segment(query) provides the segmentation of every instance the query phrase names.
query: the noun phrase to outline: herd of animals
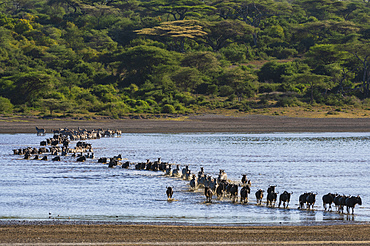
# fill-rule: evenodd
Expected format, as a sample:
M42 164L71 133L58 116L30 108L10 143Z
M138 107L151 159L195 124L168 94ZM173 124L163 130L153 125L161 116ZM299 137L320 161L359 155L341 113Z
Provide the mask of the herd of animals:
M98 163L108 164L109 169L118 166L124 168L128 168L132 165L136 170L159 171L163 171L166 176L181 178L188 181L191 190L204 189L205 198L207 203L211 203L214 196L220 200L226 198L230 199L234 203L238 202L240 193L240 204L248 204L248 197L251 191L251 181L243 174L240 182L232 182L227 179L227 175L224 170L220 170L217 179L205 173L203 166L197 174L192 173L188 165L180 170L180 165L176 165L161 161L161 158L155 161L148 161L140 163L131 163L128 161L121 163L122 159L121 154L110 158L104 157L98 158ZM13 150L14 154L19 155L24 155L24 159L47 160L48 155L56 156L51 159L53 161L60 161L62 156L70 155L77 158L76 162L82 162L89 158L94 158L94 153L91 144L87 143L81 140L94 139L105 137L121 136L121 132L117 130L106 130L100 129L88 131L89 130L79 128L78 130L68 129L53 130L54 136L39 143L42 147L38 149L29 147L22 149L17 149ZM349 196L332 193L323 195L322 200L325 211L332 211L332 205L334 204L338 213L344 213L345 206L348 214L354 214L354 208L356 204L362 205L362 201L360 196ZM299 195L299 209L313 209L316 199L317 193L309 192ZM275 207L278 197L278 192L275 191L276 186L271 185L267 188L266 197L266 207ZM292 192L285 191L279 195L279 201L277 207L288 208ZM265 190L259 189L255 193L256 205L262 205ZM173 199L174 187L166 187L166 194L168 199ZM46 130L37 128L37 135L45 135ZM70 141L75 141L79 140L74 148L69 148ZM47 144L51 146L46 148Z

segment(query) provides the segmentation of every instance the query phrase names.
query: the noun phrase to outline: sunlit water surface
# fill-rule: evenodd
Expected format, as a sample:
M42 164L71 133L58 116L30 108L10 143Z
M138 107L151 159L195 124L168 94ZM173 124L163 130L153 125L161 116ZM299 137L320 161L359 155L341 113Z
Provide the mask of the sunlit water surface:
M222 225L263 224L286 224L343 221L370 221L370 207L369 203L370 189L369 147L370 133L321 133L231 134L205 134L125 134L120 137L86 141L92 144L95 154L95 159L80 163L71 157L63 157L61 162L34 160L25 160L20 156L13 155L12 149L39 146L39 142L52 135L40 136L33 134L0 134L0 219L21 220L78 220L144 223L215 224ZM188 166L195 174L203 166L206 173L217 176L219 169L225 169L230 180L240 181L242 174L246 174L252 183L249 205L233 204L227 199L220 201L214 198L212 204L205 204L205 198L202 192L189 192L189 182L176 178L167 177L161 172L137 170L132 165L128 170L117 167L113 169L97 162L98 157L111 157L119 154L132 163L154 160L161 156L162 161ZM350 195L361 195L363 204L355 207L355 215L342 215L335 212L324 212L321 197L328 192ZM269 208L255 205L255 191L260 188L266 190L269 185L277 185L277 191L281 193L285 190L293 193L291 200L290 209ZM314 211L297 210L299 194L309 191L318 193ZM174 202L168 202L165 192L167 186L174 186Z

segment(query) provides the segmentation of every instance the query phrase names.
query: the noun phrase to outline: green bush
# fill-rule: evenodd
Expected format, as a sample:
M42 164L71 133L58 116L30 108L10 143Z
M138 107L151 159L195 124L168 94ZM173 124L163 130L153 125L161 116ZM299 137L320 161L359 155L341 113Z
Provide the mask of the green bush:
M9 99L5 98L0 96L0 113L11 113L13 110L13 105L10 101Z
M232 95L234 92L233 88L227 85L223 85L225 86L221 86L219 91L219 95L223 97Z
M162 108L162 113L167 113L172 114L176 113L176 111L173 105L167 104L165 104Z
M269 93L274 91L278 91L276 90L278 89L280 84L263 83L259 86L258 91L260 93Z
M285 59L293 57L297 55L298 54L297 50L289 48L287 48L279 46L280 47L275 47L267 49L266 52L269 56L275 57L279 59Z
M280 98L276 104L276 106L285 107L290 107L299 106L303 103L301 102L295 97L289 96L290 97L286 96L285 96L281 98Z

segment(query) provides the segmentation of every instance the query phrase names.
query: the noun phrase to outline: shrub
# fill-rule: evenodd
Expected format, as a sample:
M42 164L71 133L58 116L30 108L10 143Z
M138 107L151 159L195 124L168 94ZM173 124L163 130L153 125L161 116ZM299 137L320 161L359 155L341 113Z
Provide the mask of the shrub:
M219 95L223 97L232 95L234 92L233 88L227 85L222 86L220 88Z
M13 105L10 101L9 99L2 97L0 97L0 113L11 113L13 110Z
M289 107L298 106L302 104L296 97L290 97L287 96L280 98L276 104L276 106L285 107Z
M175 106L173 106L169 104L165 104L162 108L162 113L167 113L172 114L176 113L176 111L174 107Z

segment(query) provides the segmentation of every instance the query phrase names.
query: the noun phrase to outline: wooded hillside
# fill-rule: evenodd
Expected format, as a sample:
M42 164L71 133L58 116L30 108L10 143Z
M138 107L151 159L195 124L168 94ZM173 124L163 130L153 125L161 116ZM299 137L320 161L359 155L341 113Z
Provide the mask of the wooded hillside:
M118 118L128 114L195 113L201 110L224 108L247 112L257 108L284 106L330 105L337 106L370 107L370 0L299 0L293 1L275 0L204 0L141 0L0 0L0 113L12 113L69 116L79 114L95 114Z

